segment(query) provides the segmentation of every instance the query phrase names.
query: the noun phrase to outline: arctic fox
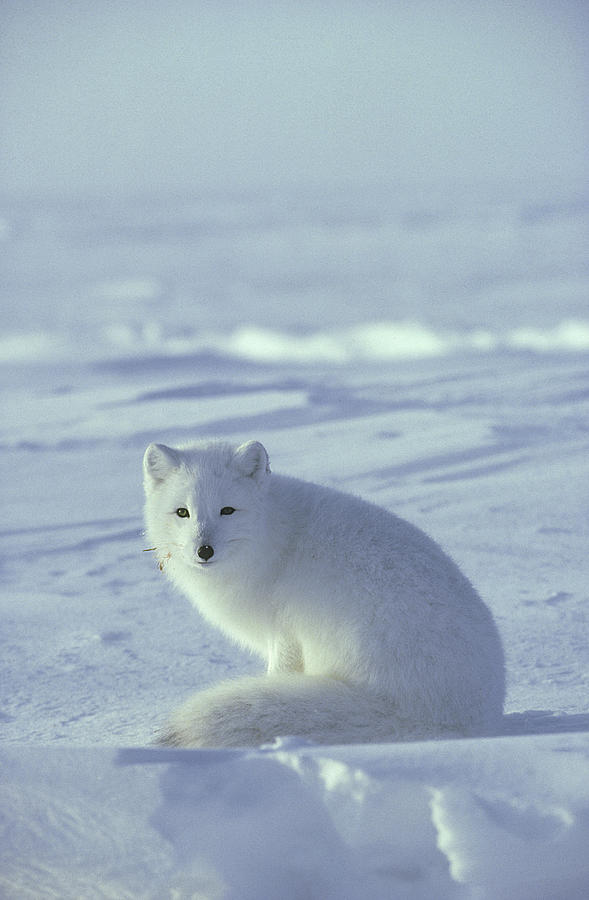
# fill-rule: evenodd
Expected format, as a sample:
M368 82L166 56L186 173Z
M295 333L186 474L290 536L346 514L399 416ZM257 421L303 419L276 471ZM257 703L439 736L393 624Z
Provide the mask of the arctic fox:
M501 720L505 690L504 658L500 639L491 614L465 576L434 541L406 521L362 499L295 478L271 474L267 452L260 442L252 441L237 446L216 440L176 449L151 443L144 456L146 531L162 569L213 625L266 660L268 674L227 681L193 695L172 717L160 742L178 747L255 746L288 734L320 743L373 742L488 733Z

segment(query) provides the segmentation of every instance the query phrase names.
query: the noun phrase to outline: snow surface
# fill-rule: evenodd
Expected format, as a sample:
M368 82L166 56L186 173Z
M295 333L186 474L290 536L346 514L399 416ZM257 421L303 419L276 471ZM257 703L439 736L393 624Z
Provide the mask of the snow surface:
M0 749L3 823L0 893L4 897L393 898L584 898L589 896L589 633L587 629L589 504L589 324L587 248L588 199L480 188L466 192L381 190L250 192L155 198L4 201L0 210L1 295L6 314L0 345L3 414L0 425L5 511L2 524ZM149 440L181 441L211 436L264 441L274 469L357 493L408 518L441 542L468 574L493 610L507 650L508 696L503 734L484 740L337 748L303 746L294 739L259 751L164 752L148 746L170 710L192 691L226 677L260 671L260 664L217 635L164 581L142 543L141 456Z

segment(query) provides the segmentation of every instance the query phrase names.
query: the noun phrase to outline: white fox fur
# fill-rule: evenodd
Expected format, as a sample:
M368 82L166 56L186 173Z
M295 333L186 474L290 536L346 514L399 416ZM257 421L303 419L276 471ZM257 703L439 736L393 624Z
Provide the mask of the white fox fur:
M268 674L224 682L194 695L172 716L162 740L167 744L190 747L258 745L284 735L296 735L321 743L368 742L489 733L502 717L505 685L503 650L491 614L465 576L436 543L411 524L362 499L304 481L270 473L267 452L254 440L237 447L217 440L176 450L151 443L144 456L146 530L163 570L210 622L266 660Z

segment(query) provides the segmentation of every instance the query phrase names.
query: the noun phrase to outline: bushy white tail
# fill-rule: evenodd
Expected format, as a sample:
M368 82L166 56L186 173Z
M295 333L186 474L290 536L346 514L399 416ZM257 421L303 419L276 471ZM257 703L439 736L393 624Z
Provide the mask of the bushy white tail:
M440 734L440 728L417 728L415 724L402 721L396 714L392 698L370 692L366 687L331 678L288 673L226 681L192 696L172 716L158 742L170 746L193 747L235 747L258 746L281 736L297 736L320 744L387 742L393 740L411 740Z

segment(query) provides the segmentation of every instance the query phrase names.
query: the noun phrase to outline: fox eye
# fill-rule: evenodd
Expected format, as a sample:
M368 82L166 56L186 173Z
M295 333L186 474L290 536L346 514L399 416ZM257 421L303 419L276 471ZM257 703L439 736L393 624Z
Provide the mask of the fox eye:
M189 509L181 507L176 510L176 514L181 518L186 518L190 517Z
M224 506L220 511L220 515L224 516L231 515L235 512L234 508L230 506Z

